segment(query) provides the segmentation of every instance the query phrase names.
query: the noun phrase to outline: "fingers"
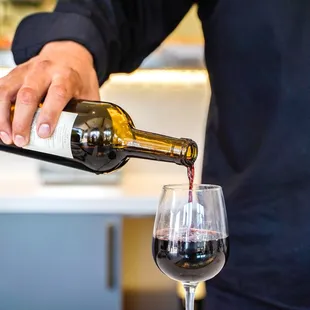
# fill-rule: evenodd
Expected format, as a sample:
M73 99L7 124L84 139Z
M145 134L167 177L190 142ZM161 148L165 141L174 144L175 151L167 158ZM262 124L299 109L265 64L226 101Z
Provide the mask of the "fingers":
M28 73L24 79L24 82L17 94L16 99L14 115L12 125L12 132L13 140L15 145L21 147L25 146L29 141L30 134L30 130L34 115L42 98L46 92L50 83L50 75L42 68L42 64L41 64L35 68Z
M38 135L42 138L47 138L52 135L54 131L61 113L64 108L72 97L78 97L79 93L78 91L80 82L77 74L72 69L68 69L68 70L60 72L54 75L49 88L40 113L37 123L37 129Z
M22 83L22 79L20 77L13 74L9 74L0 80L0 137L3 143L11 145L12 141L11 118L11 104L14 100L19 89Z

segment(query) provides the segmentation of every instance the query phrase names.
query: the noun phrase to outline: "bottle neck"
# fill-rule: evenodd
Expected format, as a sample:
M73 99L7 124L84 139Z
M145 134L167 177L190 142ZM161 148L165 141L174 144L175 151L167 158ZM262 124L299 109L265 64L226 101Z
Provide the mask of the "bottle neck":
M125 140L126 148L127 153L128 151L128 156L138 158L161 161L166 162L170 162L185 166L192 166L197 158L197 154L198 150L197 145L193 140L182 138L177 138L144 131L132 128L132 140Z

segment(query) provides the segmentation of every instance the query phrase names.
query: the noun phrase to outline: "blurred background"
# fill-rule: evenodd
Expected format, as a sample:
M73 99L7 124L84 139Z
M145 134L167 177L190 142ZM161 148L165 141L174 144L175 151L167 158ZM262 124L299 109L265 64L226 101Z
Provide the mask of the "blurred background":
M106 176L96 176L3 153L0 156L0 259L0 310L42 309L75 310L84 309L135 310L150 309L173 310L182 309L182 291L177 288L176 283L161 273L154 264L151 251L151 242L154 217L162 185L169 183L187 183L185 168L175 165L132 159L122 170ZM197 9L195 5L178 27L153 54L147 58L139 69L130 74L114 74L101 88L101 99L113 102L124 108L132 118L137 128L177 137L193 138L198 144L200 152L196 167L196 182L200 182L205 127L210 97L209 82L203 59L203 36L197 16ZM30 13L53 10L55 0L0 0L0 78L15 67L10 48L16 27L22 18ZM201 286L197 294L197 300L205 297L205 287Z

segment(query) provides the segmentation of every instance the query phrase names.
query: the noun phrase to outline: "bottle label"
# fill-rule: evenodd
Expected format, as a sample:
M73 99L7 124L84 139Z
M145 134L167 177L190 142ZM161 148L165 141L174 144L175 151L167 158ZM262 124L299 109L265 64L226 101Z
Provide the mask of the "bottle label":
M72 160L73 157L71 149L71 134L74 123L78 114L64 111L61 114L56 127L53 134L50 138L43 139L38 136L36 127L37 123L37 119L41 110L39 108L35 114L31 127L30 138L29 144L23 148L39 152L46 153L63 157L71 158Z

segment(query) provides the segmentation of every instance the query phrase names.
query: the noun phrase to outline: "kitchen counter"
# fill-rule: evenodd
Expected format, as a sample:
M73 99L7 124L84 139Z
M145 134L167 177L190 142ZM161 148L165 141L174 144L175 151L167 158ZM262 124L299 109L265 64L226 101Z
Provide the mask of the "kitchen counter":
M138 215L142 216L155 214L157 205L159 200L163 184L186 182L186 171L184 167L178 166L170 168L175 171L165 174L160 166L168 168L166 163L149 162L151 172L137 173L132 172L138 160L132 159L121 171L121 176L119 184L105 185L46 185L42 184L37 161L25 158L21 158L15 155L2 153L0 156L0 169L1 173L0 184L0 213L34 213L89 213L132 215ZM95 176L103 179L105 175ZM159 168L158 173L153 171Z
M123 189L125 186L100 188L99 186L80 186L50 187L44 188L41 186L36 186L28 190L27 194L23 193L13 194L14 190L24 187L24 184L15 183L14 185L10 185L11 189L3 187L0 198L0 213L83 213L92 214L92 213L101 214L139 215L139 216L155 214L157 201L156 196L143 197L127 195Z

